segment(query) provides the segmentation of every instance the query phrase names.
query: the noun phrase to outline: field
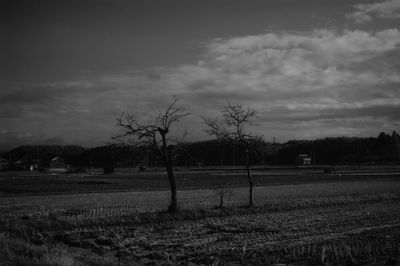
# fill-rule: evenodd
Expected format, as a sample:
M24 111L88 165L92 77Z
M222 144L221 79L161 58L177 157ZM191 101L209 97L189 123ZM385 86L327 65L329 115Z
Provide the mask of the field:
M343 168L335 173L325 174L319 169L258 169L254 172L255 184L255 208L246 208L248 190L245 177L239 169L201 169L181 170L178 174L180 214L172 215L163 212L168 204L169 195L165 176L162 172L144 173L120 173L112 175L55 175L5 172L0 178L0 262L7 265L191 265L400 265L400 168L375 167L357 169ZM224 208L217 208L220 199L216 187L225 191Z
M168 190L168 183L165 172L156 169L148 172L128 172L121 169L116 174L108 175L103 175L100 168L92 173L66 174L60 174L41 172L6 172L0 173L0 196L6 196L20 194L49 194L118 191L139 191ZM273 167L267 168L257 167L252 171L255 186L286 184L316 183L338 181L349 182L367 180L394 180L400 175L400 167L378 167L380 166L358 168L343 166L337 168L336 173L324 174L325 167L298 168L292 167ZM213 168L205 168L177 169L176 176L179 189L208 188L223 185L237 187L247 186L247 177L243 168L235 167L217 167Z

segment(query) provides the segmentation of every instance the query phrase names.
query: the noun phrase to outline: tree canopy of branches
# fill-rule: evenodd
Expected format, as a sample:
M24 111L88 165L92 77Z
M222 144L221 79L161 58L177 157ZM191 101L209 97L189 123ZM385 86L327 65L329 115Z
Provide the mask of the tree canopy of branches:
M135 114L128 114L122 113L120 118L117 119L117 127L119 127L122 133L113 138L117 140L127 139L127 142L134 145L144 145L153 148L158 156L161 158L167 171L167 176L169 181L171 196L171 202L168 209L169 212L177 212L178 208L177 201L177 192L176 181L173 170L173 163L171 151L169 148L169 143L174 139L168 137L172 126L190 114L186 112L181 108L177 107L177 103L178 99L174 97L172 103L168 105L165 110L158 109L158 114L150 121L144 121Z
M254 125L254 121L256 117L256 112L248 107L246 108L241 105L237 105L228 104L222 111L222 119L214 118L204 118L204 121L207 126L206 132L217 139L222 142L227 142L232 144L235 146L240 146L245 148L245 162L249 186L249 207L253 206L253 188L254 184L252 179L250 165L250 151L252 144L261 139L261 137L251 133L247 129L248 126Z

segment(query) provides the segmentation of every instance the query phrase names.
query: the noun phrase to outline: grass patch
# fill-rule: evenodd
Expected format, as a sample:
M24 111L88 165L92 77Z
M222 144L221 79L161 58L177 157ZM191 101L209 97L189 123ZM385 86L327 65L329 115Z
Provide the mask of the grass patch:
M48 265L71 266L75 265L79 265L80 263L76 261L73 255L66 252L66 250L59 249L54 247L38 246L25 241L13 238L9 238L2 235L0 238L0 262L4 265Z

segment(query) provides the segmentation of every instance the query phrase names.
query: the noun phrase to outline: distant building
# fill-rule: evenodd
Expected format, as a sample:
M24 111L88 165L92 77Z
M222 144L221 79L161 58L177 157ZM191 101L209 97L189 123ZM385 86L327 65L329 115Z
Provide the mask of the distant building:
M59 157L54 157L50 162L49 167L49 171L52 172L57 172L61 173L66 172L68 171L69 165L66 164L63 159Z
M0 171L3 171L8 169L9 168L9 164L7 160L3 158L0 157Z
M38 160L32 160L29 164L29 170L32 171L38 171L39 169L40 161Z
M296 161L297 165L310 165L311 163L311 157L306 154L299 154L297 157Z

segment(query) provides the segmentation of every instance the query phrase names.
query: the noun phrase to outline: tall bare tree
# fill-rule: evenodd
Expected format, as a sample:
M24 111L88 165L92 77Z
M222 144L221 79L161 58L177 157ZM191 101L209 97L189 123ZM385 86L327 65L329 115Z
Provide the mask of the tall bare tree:
M251 133L247 130L247 126L254 125L254 121L256 117L256 112L248 107L246 109L241 105L237 105L228 104L222 111L222 119L214 118L203 118L205 123L208 127L206 131L209 135L214 136L218 141L230 143L236 146L244 148L245 152L245 163L249 187L249 207L253 206L253 189L254 185L251 173L250 163L250 150L253 144L259 140L261 140L261 137Z
M153 148L158 155L162 160L166 169L170 187L171 201L167 211L174 213L178 211L177 196L177 190L176 181L173 170L173 163L172 152L168 143L172 140L169 136L171 126L190 114L184 111L184 109L177 107L177 103L178 99L174 97L173 101L164 111L158 108L158 114L150 121L144 121L138 118L136 114L128 114L122 113L120 118L117 119L117 126L121 129L121 133L113 139L119 140L127 138L129 143L136 145L145 145Z

